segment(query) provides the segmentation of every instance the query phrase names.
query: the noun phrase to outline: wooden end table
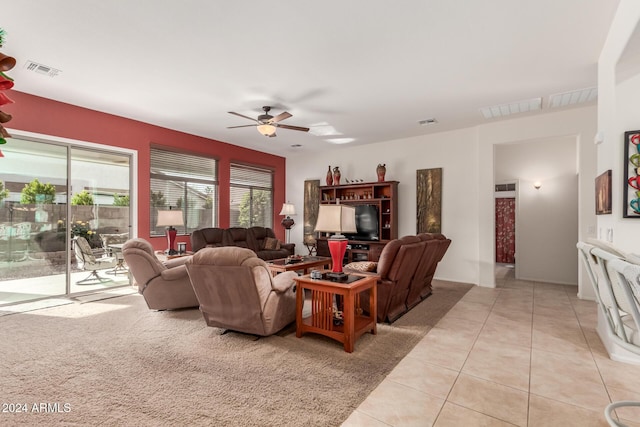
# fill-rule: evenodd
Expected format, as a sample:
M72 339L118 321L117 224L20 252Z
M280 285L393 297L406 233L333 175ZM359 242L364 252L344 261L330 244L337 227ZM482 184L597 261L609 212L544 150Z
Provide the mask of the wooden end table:
M164 251L156 251L155 254L157 259L161 262L165 262L172 259L184 257L189 256L191 256L195 254L195 252L189 251L179 254L181 253L171 255L167 255Z
M276 259L267 261L267 265L273 276L286 271L301 271L305 274L308 274L312 268L316 267L325 268L331 268L332 264L332 261L330 257L314 256L304 256L299 262L289 263L287 262L287 258Z
M299 339L303 334L309 332L324 335L343 343L345 352L353 353L355 340L367 331L377 335L376 323L377 293L377 276L370 276L350 274L346 281L335 281L324 279L312 279L309 274L294 279L298 287L296 293L296 335ZM343 296L343 325L334 323L334 310L333 306L335 296ZM311 291L311 315L303 319L304 296L307 289ZM361 292L369 290L369 314L365 315L360 307Z

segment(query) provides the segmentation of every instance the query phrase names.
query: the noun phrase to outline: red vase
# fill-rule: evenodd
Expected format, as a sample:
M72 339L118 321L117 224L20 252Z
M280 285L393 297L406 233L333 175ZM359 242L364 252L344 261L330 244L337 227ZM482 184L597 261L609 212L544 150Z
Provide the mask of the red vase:
M384 164L379 164L376 169L377 176L378 182L384 182L385 180L386 169L386 165Z
M331 186L333 183L333 177L331 167L329 164L328 169L326 176L326 184L327 186Z
M333 170L333 185L340 185L341 171L340 173L339 167L335 167Z

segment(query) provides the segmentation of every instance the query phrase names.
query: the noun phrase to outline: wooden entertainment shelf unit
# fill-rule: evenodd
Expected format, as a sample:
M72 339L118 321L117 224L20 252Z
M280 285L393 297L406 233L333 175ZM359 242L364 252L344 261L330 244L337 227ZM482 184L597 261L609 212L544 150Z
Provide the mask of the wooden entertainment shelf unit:
M359 261L378 261L382 249L389 241L398 237L398 198L397 191L399 181L383 181L385 182L361 183L333 186L319 186L320 204L334 204L338 203L348 205L372 205L376 207L378 212L378 232L379 240L350 240L346 255L346 262ZM330 256L326 236L317 238L317 254L321 256Z

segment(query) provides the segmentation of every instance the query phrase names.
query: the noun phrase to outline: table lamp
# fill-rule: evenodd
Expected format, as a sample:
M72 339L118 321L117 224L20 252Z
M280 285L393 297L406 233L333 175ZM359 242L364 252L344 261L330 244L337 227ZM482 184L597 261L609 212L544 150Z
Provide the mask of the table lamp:
M343 279L346 275L342 269L344 256L346 251L348 240L342 233L354 233L357 231L355 219L355 207L337 204L338 205L320 205L315 230L317 232L323 232L336 233L327 240L332 260L332 272L327 274L330 278Z
M289 239L290 231L291 227L295 224L294 220L289 215L296 215L295 208L293 204L288 203L284 203L280 212L279 215L285 215L281 223L284 228L285 228L286 232L286 243L289 243Z
M157 226L166 226L166 234L168 245L168 249L164 252L168 255L174 255L178 253L174 248L177 231L174 226L180 226L184 225L183 216L183 212L180 210L158 210Z

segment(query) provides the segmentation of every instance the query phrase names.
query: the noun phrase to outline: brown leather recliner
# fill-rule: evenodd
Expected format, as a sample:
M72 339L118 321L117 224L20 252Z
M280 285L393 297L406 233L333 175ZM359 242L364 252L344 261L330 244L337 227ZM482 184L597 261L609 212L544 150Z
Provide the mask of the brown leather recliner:
M267 227L256 226L251 228L235 227L226 229L218 228L206 228L193 231L191 235L191 242L192 250L196 252L205 247L216 247L233 246L247 248L253 250L260 259L269 260L287 257L295 253L295 244L291 243L284 243L278 241L280 248L267 248L266 242L267 238L277 240L275 234L272 229Z
M255 244L247 228L239 227L232 227L225 230L227 234L225 238L228 245L239 247L246 248L253 250Z
M363 274L375 274L379 276L377 284L377 322L393 322L408 310L406 303L411 283L424 248L424 243L416 236L406 236L399 239L392 240L384 246L374 272ZM363 309L368 310L368 300L362 299ZM345 266L344 272L357 272Z
M273 277L265 261L257 257L253 251L247 248L233 247L205 248L197 252L186 265L187 270L201 310L208 326L216 327L263 336L274 334L295 320L296 297L293 277L297 277L296 272L286 272Z
M265 242L267 238L276 239L275 234L271 228L256 226L248 229L248 233L252 236L250 242L256 246L254 247L250 247L258 256L260 258L264 260L269 260L287 257L294 254L295 244L287 243L280 243L280 249L267 249L265 246Z
M192 231L190 238L191 242L192 251L196 252L205 247L222 247L231 245L225 229L219 228L212 227L208 228L205 228Z
M194 292L185 266L184 265L191 257L183 257L167 260L164 264L157 259L150 243L140 237L129 240L123 244L122 253L125 261L135 281L149 308L156 310L166 310L195 307L199 304Z
M391 323L408 311L406 304L409 288L424 249L424 243L416 236L405 236L399 239L400 244L399 248L393 257L385 255L386 245L383 249L378 264L378 271L381 276L381 279L378 284L378 311L383 307L385 297L387 299L382 318L387 320Z
M430 262L428 270L426 272L425 284L421 294L422 300L431 294L432 288L431 284L438 264L443 258L451 243L451 239L446 238L442 233L433 233L432 235L434 239L438 241L438 245L437 251L433 258ZM427 239L426 235L430 233L422 233L417 236L423 239Z
M427 282L427 278L431 269L432 264L435 263L435 259L439 253L440 245L440 240L435 239L432 235L417 235L421 240L424 248L414 275L411 281L410 287L406 302L407 308L410 309L419 303L427 296L431 293L431 284ZM425 287L428 287L428 291L424 297Z

